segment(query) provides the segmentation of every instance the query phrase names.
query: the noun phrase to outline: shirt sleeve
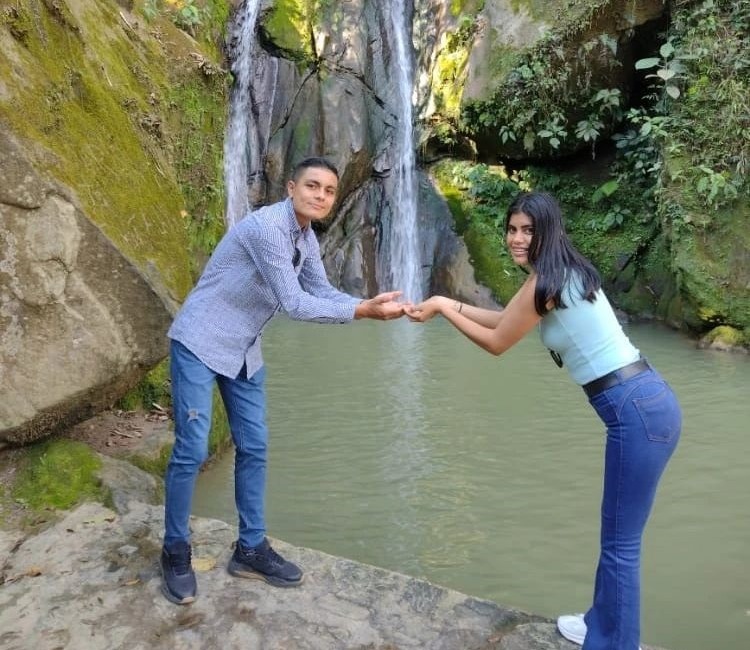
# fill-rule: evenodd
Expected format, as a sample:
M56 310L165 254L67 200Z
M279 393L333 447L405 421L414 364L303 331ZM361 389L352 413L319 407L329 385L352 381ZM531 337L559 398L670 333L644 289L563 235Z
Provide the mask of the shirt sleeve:
M244 231L240 239L241 244L251 257L263 279L267 284L278 301L282 310L292 319L325 323L345 323L353 320L356 303L344 303L329 298L317 296L303 290L292 263L293 247L287 234L272 225L265 227L260 224Z

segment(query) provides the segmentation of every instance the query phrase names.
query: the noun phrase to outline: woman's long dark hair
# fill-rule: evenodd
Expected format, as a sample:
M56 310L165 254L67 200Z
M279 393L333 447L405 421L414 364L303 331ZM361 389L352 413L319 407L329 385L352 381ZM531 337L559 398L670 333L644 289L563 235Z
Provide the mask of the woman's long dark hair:
M533 227L533 234L527 255L529 264L536 272L535 308L540 317L548 313L547 303L551 300L556 308L566 308L561 293L574 274L581 298L591 302L596 301L596 293L602 285L599 273L588 259L575 249L564 228L561 208L558 203L551 195L541 192L523 192L516 197L506 212L505 231L507 235L511 215L523 213L531 219Z

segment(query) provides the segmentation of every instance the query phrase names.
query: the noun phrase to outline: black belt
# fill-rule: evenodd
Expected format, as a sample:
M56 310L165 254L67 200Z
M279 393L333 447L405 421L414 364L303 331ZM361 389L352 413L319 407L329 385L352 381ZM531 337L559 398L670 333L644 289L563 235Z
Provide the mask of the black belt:
M618 385L631 378L650 368L649 363L644 359L640 359L609 373L590 382L582 386L585 393L590 398L614 386Z

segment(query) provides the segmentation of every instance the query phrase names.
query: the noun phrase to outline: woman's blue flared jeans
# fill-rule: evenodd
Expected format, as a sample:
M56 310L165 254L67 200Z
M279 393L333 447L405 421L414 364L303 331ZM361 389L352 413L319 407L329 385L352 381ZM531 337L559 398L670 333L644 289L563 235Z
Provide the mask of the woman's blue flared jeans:
M587 630L583 650L638 650L640 639L640 563L642 535L653 504L659 480L677 444L681 429L681 410L673 391L655 370L649 369L592 397L590 403L606 426L606 441L603 494L601 510L601 550L595 581L593 603L585 616Z
M199 471L208 456L208 441L212 418L213 391L214 383L218 385L227 414L235 449L235 499L239 520L239 539L245 547L254 547L261 543L265 535L264 497L265 490L268 434L265 417L264 367L247 379L244 367L237 378L224 377L211 370L181 343L172 340L170 351L170 363L175 431L175 441L165 477L165 531L164 544L168 546L177 541L190 541L189 519L195 483Z

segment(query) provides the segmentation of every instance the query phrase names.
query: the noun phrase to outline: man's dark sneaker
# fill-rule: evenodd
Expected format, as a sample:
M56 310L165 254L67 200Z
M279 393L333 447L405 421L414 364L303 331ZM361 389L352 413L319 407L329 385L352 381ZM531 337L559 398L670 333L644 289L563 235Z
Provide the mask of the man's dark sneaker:
M241 542L237 541L235 549L228 565L228 572L235 576L263 580L272 585L282 587L294 587L300 585L303 581L304 576L302 571L299 567L280 556L270 545L266 537L261 544L253 548L246 548L242 546Z
M163 578L162 585L162 590L166 598L175 604L189 604L195 601L197 590L196 578L191 563L191 547L187 542L181 541L163 547L160 560L160 564Z

